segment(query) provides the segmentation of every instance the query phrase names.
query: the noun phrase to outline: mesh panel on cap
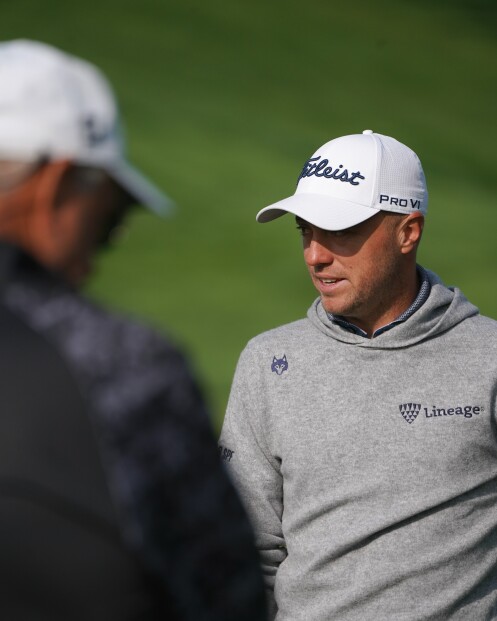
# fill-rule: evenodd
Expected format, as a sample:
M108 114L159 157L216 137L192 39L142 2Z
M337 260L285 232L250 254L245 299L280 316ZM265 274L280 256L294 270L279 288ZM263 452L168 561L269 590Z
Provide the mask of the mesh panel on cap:
M381 152L381 164L378 176L378 187L377 206L384 210L388 210L405 213L410 213L415 210L412 205L411 201L419 200L419 210L426 212L427 202L427 197L424 174L418 157L413 151L393 138L381 135L376 135L379 139ZM408 205L404 207L384 201L379 205L380 195L385 195L402 199L408 199Z

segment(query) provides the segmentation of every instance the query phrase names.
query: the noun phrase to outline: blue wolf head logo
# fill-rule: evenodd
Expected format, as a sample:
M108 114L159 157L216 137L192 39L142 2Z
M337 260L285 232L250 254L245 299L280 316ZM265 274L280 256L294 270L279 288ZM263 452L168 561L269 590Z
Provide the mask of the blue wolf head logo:
M276 358L276 356L273 357L273 360L271 366L271 370L279 375L283 375L281 374L288 369L288 363L285 355L284 354L282 358Z

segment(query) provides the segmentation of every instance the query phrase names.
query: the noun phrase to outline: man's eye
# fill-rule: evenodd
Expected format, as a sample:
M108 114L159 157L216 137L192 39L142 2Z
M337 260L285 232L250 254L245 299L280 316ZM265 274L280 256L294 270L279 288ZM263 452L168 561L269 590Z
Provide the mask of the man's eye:
M297 230L299 231L301 235L304 235L308 233L309 232L309 228L303 225L300 225L300 224L296 226Z

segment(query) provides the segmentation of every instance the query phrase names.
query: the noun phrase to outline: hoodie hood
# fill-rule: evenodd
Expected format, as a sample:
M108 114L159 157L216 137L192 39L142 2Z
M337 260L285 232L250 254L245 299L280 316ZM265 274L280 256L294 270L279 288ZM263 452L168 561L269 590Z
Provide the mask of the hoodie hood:
M430 339L448 330L469 317L480 314L478 308L470 302L458 288L447 287L436 274L425 269L432 287L428 298L425 303L404 322L385 332L373 338L369 339L351 332L331 320L322 305L320 298L316 299L309 309L307 315L312 324L319 330L329 336L339 341L362 347L377 349L393 349L407 347Z

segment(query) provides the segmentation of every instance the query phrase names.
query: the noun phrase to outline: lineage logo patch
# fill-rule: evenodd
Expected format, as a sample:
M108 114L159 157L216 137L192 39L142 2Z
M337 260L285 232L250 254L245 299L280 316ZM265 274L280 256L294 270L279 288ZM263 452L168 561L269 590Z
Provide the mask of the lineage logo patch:
M421 404L415 403L408 403L406 404L400 404L399 407L400 412L404 419L411 425L416 419L421 409Z
M408 424L412 424L420 414L424 418L434 421L453 418L454 419L461 417L465 419L473 419L480 416L485 410L484 406L478 405L461 405L455 404L453 405L440 407L436 405L427 406L417 403L403 403L398 406L401 414L404 419Z

